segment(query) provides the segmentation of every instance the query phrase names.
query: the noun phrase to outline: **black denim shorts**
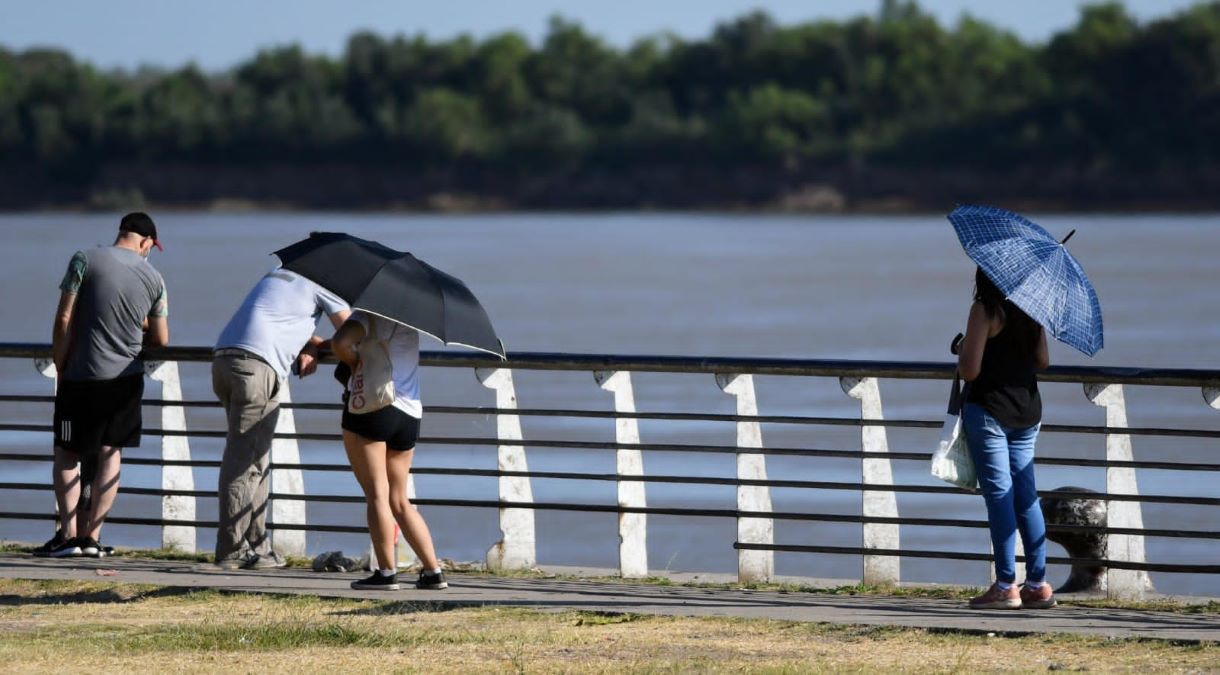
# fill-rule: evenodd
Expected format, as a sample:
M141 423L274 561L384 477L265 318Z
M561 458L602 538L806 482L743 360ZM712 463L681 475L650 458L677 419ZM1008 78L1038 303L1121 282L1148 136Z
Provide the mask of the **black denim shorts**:
M420 420L391 405L371 413L353 414L345 409L342 416L341 427L368 440L385 442L389 450L402 451L413 450L419 437Z

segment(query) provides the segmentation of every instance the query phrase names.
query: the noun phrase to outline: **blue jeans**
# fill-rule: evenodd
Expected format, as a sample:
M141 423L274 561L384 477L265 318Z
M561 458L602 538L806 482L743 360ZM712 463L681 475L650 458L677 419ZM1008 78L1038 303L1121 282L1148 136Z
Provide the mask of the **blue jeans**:
M1034 448L1040 425L1017 429L1003 426L980 405L967 402L962 409L962 422L968 445L977 470L980 491L985 499L995 559L996 576L998 581L1014 584L1016 576L1015 554L1016 536L1019 530L1024 546L1026 559L1026 581L1038 583L1045 580L1046 529L1036 490L1034 472Z

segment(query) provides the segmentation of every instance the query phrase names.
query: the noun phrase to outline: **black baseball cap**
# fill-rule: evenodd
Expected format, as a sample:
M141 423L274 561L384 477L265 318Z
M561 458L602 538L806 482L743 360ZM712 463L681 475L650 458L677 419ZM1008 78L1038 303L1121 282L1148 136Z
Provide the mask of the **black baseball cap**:
M157 249L164 251L163 247L158 238L156 226L150 216L143 212L132 212L124 216L120 223L120 232L129 232L152 238Z

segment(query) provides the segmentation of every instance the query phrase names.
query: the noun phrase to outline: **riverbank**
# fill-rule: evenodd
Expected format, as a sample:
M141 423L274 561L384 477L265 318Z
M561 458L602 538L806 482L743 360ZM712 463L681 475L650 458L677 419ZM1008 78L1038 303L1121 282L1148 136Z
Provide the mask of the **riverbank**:
M661 165L620 170L510 170L485 168L430 170L401 165L301 164L211 165L176 163L105 164L76 177L60 177L0 163L0 210L122 211L142 208L155 211L264 212L334 211L420 213L558 212L675 212L858 214L945 213L958 203L990 203L1028 212L1097 213L1207 212L1220 210L1220 174L1203 170L1170 170L1102 173L1062 167L1031 167L1003 172L958 168L834 168L792 171L766 166L719 170L709 167Z

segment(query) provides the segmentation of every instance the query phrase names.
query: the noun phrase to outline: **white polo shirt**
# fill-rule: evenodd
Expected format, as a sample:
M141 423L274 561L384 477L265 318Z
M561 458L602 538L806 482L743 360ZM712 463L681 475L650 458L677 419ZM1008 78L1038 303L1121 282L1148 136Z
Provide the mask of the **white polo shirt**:
M216 349L239 348L258 356L271 365L281 379L286 379L299 352L313 335L321 314L332 315L349 309L348 304L333 293L294 272L279 268L268 273L255 285L222 332L216 344Z

